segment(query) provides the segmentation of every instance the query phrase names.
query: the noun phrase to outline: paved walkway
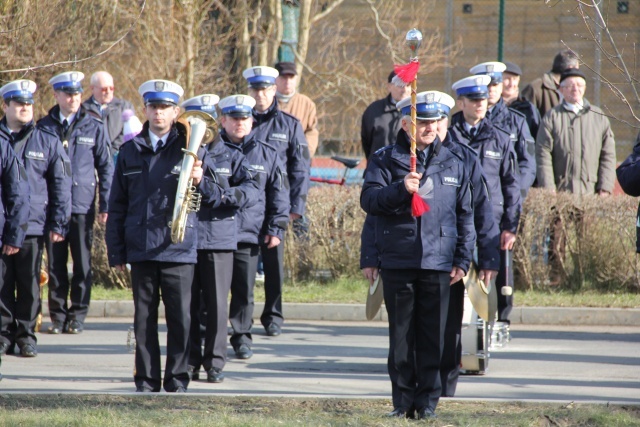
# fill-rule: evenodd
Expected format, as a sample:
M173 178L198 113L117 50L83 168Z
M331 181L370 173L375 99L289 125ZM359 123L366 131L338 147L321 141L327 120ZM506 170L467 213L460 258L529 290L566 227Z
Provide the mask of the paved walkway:
M512 328L513 340L505 349L492 352L488 374L462 377L457 393L457 399L484 399L610 402L640 405L640 327L560 326L515 324ZM225 369L226 379L222 384L211 384L200 381L190 383L189 392L200 394L366 398L390 398L390 387L386 371L387 327L386 322L359 322L293 321L285 323L284 333L279 337L266 337L261 328L254 328L254 357L247 361L239 361L229 352L230 359ZM132 380L133 354L127 351L126 342L130 320L113 318L88 318L85 333L78 335L60 335L38 334L39 357L30 359L11 355L3 356L1 393L131 393L135 388ZM167 339L162 326L161 344Z

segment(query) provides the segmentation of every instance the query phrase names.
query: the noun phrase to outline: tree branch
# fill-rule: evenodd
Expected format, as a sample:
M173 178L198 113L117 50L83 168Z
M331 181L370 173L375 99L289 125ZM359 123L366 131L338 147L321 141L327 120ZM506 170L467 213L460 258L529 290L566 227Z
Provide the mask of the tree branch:
M335 0L334 2L329 5L321 12L313 16L310 21L310 24L314 24L328 15L336 8L341 5L344 1L345 0Z

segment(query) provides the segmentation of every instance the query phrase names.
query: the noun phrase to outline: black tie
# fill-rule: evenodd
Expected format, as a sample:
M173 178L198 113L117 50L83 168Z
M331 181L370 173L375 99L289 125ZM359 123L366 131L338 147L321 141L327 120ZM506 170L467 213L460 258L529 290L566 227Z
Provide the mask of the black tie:
M157 143L156 150L156 152L161 151L159 150L163 147L164 143L163 145L163 140L161 139L159 139Z
M64 137L66 138L67 133L69 129L69 124L67 120L65 118L62 123L62 129Z
M472 140L475 136L477 132L477 129L474 127L473 126L470 130L470 136Z
M490 119L491 115L491 110L487 110L486 114L486 118Z

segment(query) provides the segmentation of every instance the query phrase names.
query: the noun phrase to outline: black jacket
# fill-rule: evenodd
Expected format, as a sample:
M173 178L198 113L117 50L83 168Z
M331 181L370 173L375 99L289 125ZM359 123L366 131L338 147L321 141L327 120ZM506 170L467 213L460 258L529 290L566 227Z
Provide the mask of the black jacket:
M395 143L395 138L401 128L401 113L397 110L396 106L392 101L391 94L382 99L375 101L367 107L363 114L361 124L361 141L364 154L367 159L380 148L390 145Z
M636 140L636 144L633 149L632 153L620 164L616 170L617 178L623 191L627 194L633 197L640 197L640 133ZM637 236L636 247L636 251L640 254L640 203L639 205L636 220L636 232Z
M0 246L7 245L17 247L21 247L25 238L28 225L29 217L30 190L25 170L9 143L1 141L0 146Z
M122 112L127 109L135 111L133 105L128 101L114 97L112 101L107 105L106 112L102 114L101 106L94 101L94 97L92 96L82 104L83 106L96 117L100 119L103 123L109 140L112 151L118 151L123 142L123 131L124 123L122 119Z

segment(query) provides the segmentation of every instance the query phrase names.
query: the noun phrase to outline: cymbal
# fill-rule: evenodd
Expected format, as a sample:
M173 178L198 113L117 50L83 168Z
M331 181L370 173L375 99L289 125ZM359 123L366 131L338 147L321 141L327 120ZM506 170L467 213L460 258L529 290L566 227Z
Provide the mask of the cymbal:
M479 317L488 322L492 322L495 320L497 311L497 294L494 277L489 283L479 280L477 268L475 264L471 264L469 271L463 280L470 300Z
M370 286L367 293L366 308L366 316L367 320L372 320L377 314L382 304L383 300L383 286L382 279L379 273L377 277L374 281Z

